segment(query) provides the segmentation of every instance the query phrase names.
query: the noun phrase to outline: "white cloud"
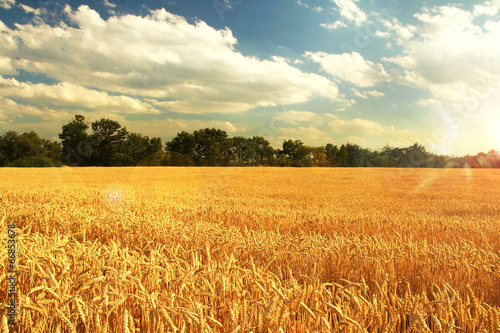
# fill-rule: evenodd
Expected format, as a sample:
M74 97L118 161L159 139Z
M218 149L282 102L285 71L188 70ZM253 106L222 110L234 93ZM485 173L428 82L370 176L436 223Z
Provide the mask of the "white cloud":
M281 146L282 142L289 139L296 140L300 140L307 145L324 145L326 144L325 140L328 140L328 133L321 129L315 126L310 125L308 126L301 126L285 127L281 129L280 134L276 143L272 144L276 146ZM278 143L278 145L275 144Z
M228 121L220 120L204 121L198 120L189 120L177 118L169 118L167 119L162 119L153 121L129 120L124 119L119 121L122 126L126 126L129 131L147 134L150 137L174 137L177 133L182 131L191 132L204 128L217 128L226 131L229 135L233 135L240 130L242 130L232 123ZM92 119L99 119L94 116L90 115Z
M428 91L431 95L429 99L417 101L417 104L429 108L440 116L434 124L437 134L433 135L434 143L451 147L453 151L463 153L474 153L486 146L492 147L498 143L492 137L487 145L485 135L481 136L477 133L484 133L487 126L477 118L495 119L498 109L490 101L500 93L500 22L488 19L490 15L496 15L499 2L486 1L482 5L478 5L471 11L456 7L452 5L439 7L425 8L415 15L417 23L412 27L411 38L400 38L396 41L402 51L399 55L383 60L396 65L393 69L395 82ZM476 20L477 15L485 15L484 20ZM476 138L472 133L476 133Z
M305 3L300 0L298 0L297 3L298 4L301 6L305 7L306 8L311 9L319 13L323 10L323 8L319 6L311 6Z
M0 56L0 75L11 75L16 74L17 71L16 71L13 63L11 58L3 56Z
M116 6L116 4L112 3L111 4L108 0L104 0L103 2L105 6L113 8L117 7Z
M492 1L486 1L482 4L475 5L473 11L474 18L482 15L489 16L494 16L498 14L500 10L500 0L496 0Z
M375 36L376 36L380 38L390 38L391 35L390 32L384 31L377 31L375 32Z
M443 6L424 10L414 16L421 22L415 27L415 36L407 40L399 40L398 44L403 48L402 54L385 60L400 66L403 70L400 80L404 83L428 90L439 100L449 106L458 104L467 105L478 104L484 98L500 88L500 46L498 42L500 38L500 24L493 22L488 22L482 27L473 23L473 16L471 12L454 7Z
M41 13L41 9L35 9L27 5L23 4L19 4L19 5L26 13L30 13L35 15L39 15Z
M345 120L330 114L328 124L331 130L337 133L349 133L355 135L378 135L395 133L395 128L392 126L384 126L377 122L365 119L356 118L349 120Z
M15 5L15 0L0 0L0 8L9 9L14 5Z
M306 52L305 57L321 65L322 69L331 75L339 79L350 82L359 87L369 87L374 85L378 82L388 80L389 77L382 65L367 61L357 52L338 54L330 54L323 52Z
M297 125L300 123L311 122L315 121L316 122L321 121L322 117L318 114L309 111L287 110L276 115L274 119L286 122L290 124Z
M380 97L385 96L385 94L379 91L373 90L360 92L358 89L354 88L352 90L355 95L361 98L366 99L370 96L375 97Z
M441 102L439 100L430 98L432 99L423 99L418 101L417 104L423 106L427 107L428 106L440 106L441 104Z
M280 56L272 55L271 58L274 62L279 63L289 63L291 62L290 58Z
M63 22L58 26L50 26L42 22L36 25L18 24L13 31L0 25L0 56L16 59L18 68L32 72L42 73L63 82L83 87L94 87L101 90L121 94L134 95L159 100L172 100L168 102L156 102L170 111L188 113L227 112L241 112L257 107L306 102L314 96L321 96L334 100L338 100L338 89L332 81L319 75L304 72L278 59L271 61L248 57L235 50L237 41L229 29L217 30L200 21L190 25L183 17L172 14L163 9L152 11L145 17L131 15L113 16L105 20L95 11L84 4L75 11L66 5L66 14L74 26L66 26Z
M323 27L331 31L335 30L342 27L347 27L347 26L343 21L339 20L338 20L333 23L329 24L324 23L320 24Z
M288 110L275 115L269 129L260 132L276 147L280 147L284 139L297 139L303 141L306 145L323 146L327 143L342 144L347 142L356 143L365 142L365 146L374 149L380 149L388 140L393 141L409 135L409 131L398 129L392 126L386 126L371 120L360 118L351 119L330 113L319 114L308 111Z
M403 25L396 17L392 17L392 20L389 20L381 16L376 14L375 16L381 23L381 29L382 27L386 28L386 31L378 30L375 33L376 36L382 38L388 38L392 37L397 40L407 40L412 38L416 27L412 25Z
M62 120L69 117L69 113L65 112L57 111L51 109L47 107L39 107L31 105L22 104L15 101L11 99L0 96L0 120L10 123L14 122L15 118L21 118L26 115L34 116L44 120Z
M350 21L355 23L356 26L360 26L362 24L367 21L367 16L356 4L357 0L331 0L338 6L341 16Z
M80 86L65 82L56 85L34 84L23 82L18 82L15 78L7 79L0 76L0 95L6 97L13 98L27 102L33 105L39 105L48 106L54 108L75 108L73 107L98 109L102 111L107 110L118 113L158 113L160 112L150 105L142 102L137 99L126 96L112 96L107 93L89 89Z

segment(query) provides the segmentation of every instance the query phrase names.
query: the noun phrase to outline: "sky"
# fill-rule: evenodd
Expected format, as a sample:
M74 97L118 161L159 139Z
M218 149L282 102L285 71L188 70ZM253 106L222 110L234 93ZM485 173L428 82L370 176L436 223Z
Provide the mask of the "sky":
M169 140L179 132L211 127L223 129L231 136L264 136L276 149L287 139L299 140L310 146L351 143L372 149L380 149L385 145L408 146L418 142L432 152L451 155L474 154L500 148L500 0L482 1L342 0L150 0L146 1L0 0L0 134L12 130L22 132L34 130L43 137L56 140L62 126L81 113L89 122L105 118L118 121L130 131Z

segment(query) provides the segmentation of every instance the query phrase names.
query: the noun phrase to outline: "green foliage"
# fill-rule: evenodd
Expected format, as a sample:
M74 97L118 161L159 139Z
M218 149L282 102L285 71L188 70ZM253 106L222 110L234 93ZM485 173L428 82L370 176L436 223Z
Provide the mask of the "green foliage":
M84 116L80 115L76 115L74 120L62 126L62 133L58 134L62 144L64 160L68 165L87 165L88 159L92 151L91 144L89 140L89 136L87 132L89 125L85 120Z
M120 124L116 121L102 118L101 120L92 122L92 133L89 138L92 145L92 151L90 155L90 161L91 165L102 166L107 166L122 165L124 160L124 144L128 134L126 128L122 128Z
M165 154L164 152L160 150L146 156L139 162L136 164L139 166L162 166L165 159Z
M123 145L123 152L122 165L127 165L131 166L140 165L161 165L164 158L164 154L162 151L162 145L161 138L154 138L150 139L148 137L138 133L128 133L127 138Z
M195 143L194 148L194 160L197 165L216 166L225 166L229 164L229 156L231 155L229 139L226 132L222 130L213 128L207 128L195 131L193 135Z
M0 166L13 165L14 162L20 160L24 163L27 163L25 158L32 157L31 161L37 158L41 160L54 161L60 160L62 150L60 144L40 137L35 131L22 133L21 135L14 131L10 131L1 136L0 137ZM51 164L49 163L45 163L39 162L42 164Z
M60 167L64 164L60 161L54 160L50 158L46 157L30 156L25 156L7 164L7 167Z
M298 167L309 166L309 156L310 150L305 146L301 140L284 140L282 146L282 150L277 151L280 157L286 157L286 161L285 165L288 166Z
M451 157L428 152L425 147L417 143L407 147L391 147L387 145L380 150L374 151L349 143L338 146L328 143L323 147L308 147L300 140L284 140L281 149L275 150L266 139L261 136L246 138L241 136L229 137L225 131L213 128L200 129L190 133L182 131L165 144L163 152L162 140L157 137L150 138L139 133L130 133L116 121L104 118L89 124L82 115L76 115L74 119L62 126L61 143L46 140L33 131L20 134L14 131L9 131L0 136L0 166L30 167L61 166L63 160L67 165L78 166L158 166L162 165L175 166L271 166L314 167L402 167L413 168L430 167L434 168L455 167L480 168L500 168L500 153L492 149L487 153L482 152L474 156ZM87 132L90 126L92 130L91 135Z

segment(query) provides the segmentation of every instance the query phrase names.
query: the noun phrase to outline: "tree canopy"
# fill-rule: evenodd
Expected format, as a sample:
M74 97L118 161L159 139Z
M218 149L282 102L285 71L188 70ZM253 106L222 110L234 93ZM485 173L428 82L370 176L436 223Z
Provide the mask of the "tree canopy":
M90 123L81 115L76 115L72 120L62 126L62 130L59 135L60 143L41 138L35 131L20 134L14 131L9 131L0 136L0 166L57 166L65 164L71 166L257 166L322 167L388 167L421 168L425 167L440 168L449 167L496 168L500 167L500 153L494 150L460 157L439 155L427 151L424 146L416 143L407 147L392 147L388 145L379 150L371 150L352 143L346 143L339 146L329 143L320 147L307 146L300 140L283 140L281 148L274 149L268 140L261 136L254 136L250 138L239 136L230 137L224 130L213 128L200 129L190 133L183 130L164 145L159 137L150 138L139 133L130 132L117 121L103 118Z

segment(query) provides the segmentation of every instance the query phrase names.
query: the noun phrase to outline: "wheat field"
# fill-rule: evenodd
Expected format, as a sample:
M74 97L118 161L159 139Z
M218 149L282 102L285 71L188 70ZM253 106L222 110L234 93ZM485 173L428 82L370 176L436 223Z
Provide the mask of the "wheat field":
M467 169L193 168L137 168L87 168L1 169L0 174L0 219L2 223L2 286L7 286L8 257L8 225L15 225L17 279L16 283L17 311L14 325L8 325L7 287L2 288L1 332L92 332L500 332L500 170Z

